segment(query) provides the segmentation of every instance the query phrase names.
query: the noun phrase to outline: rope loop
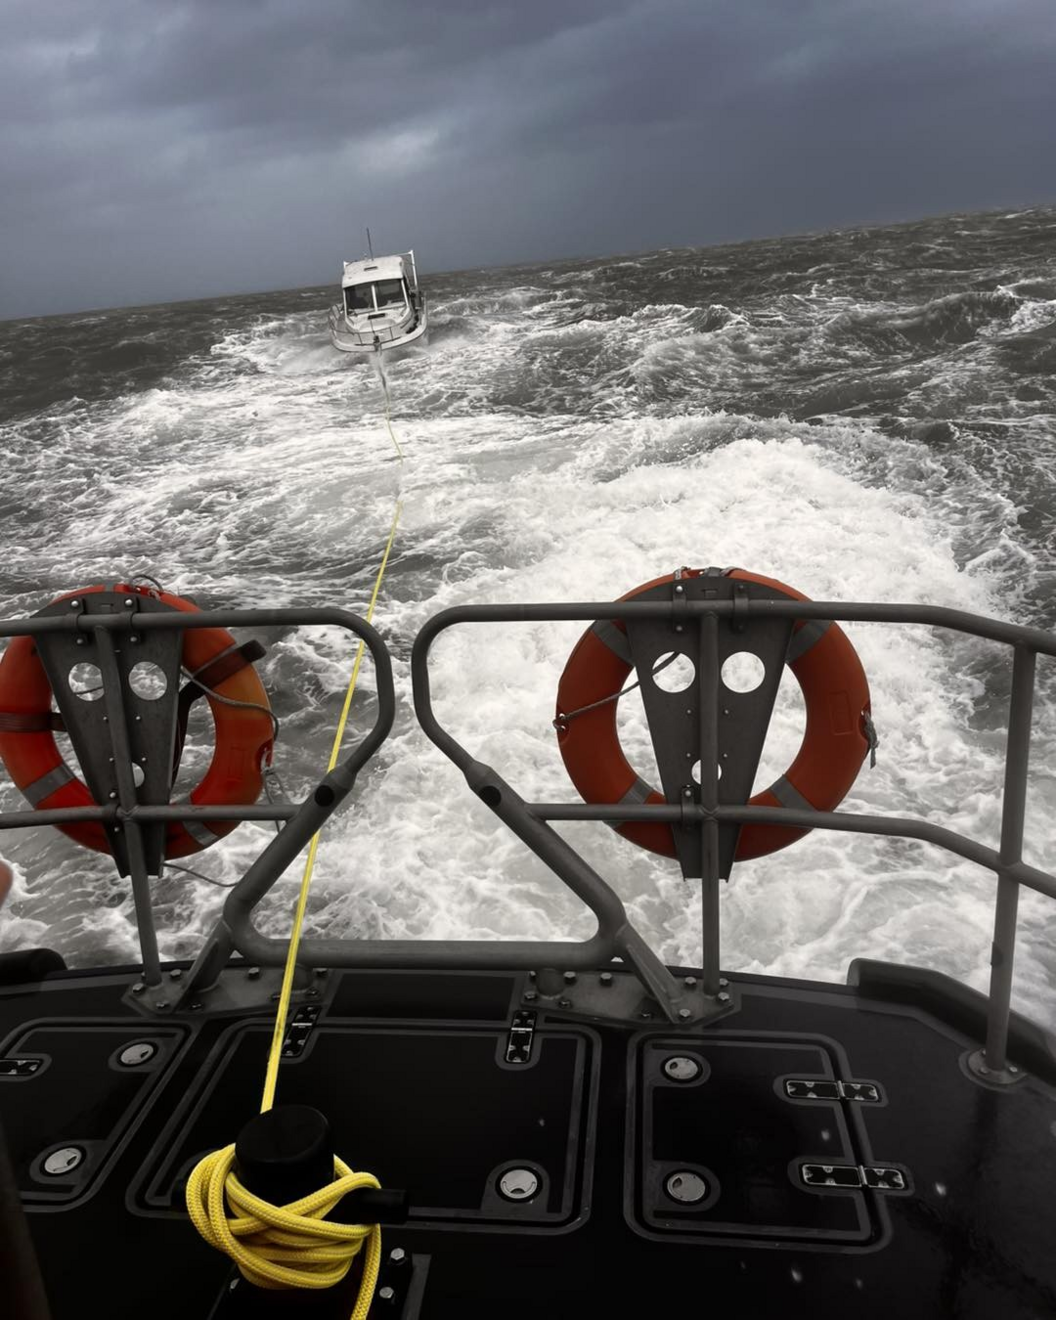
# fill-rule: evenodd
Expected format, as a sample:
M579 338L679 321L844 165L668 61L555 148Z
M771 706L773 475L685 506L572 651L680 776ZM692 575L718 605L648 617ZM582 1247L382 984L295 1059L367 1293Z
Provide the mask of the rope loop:
M360 1188L380 1188L380 1183L371 1173L357 1173L336 1156L334 1182L284 1206L276 1206L251 1193L242 1185L233 1169L236 1147L232 1144L205 1157L194 1169L187 1183L186 1199L189 1216L204 1240L233 1259L248 1282L262 1289L326 1289L343 1280L365 1244L363 1274L351 1320L365 1320L374 1294L381 1258L380 1226L329 1222L326 1217L346 1194Z

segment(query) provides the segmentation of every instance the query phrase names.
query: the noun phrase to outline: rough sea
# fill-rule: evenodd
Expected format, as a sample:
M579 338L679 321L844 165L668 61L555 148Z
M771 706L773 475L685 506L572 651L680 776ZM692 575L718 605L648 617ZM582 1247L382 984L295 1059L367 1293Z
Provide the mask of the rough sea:
M399 497L403 516L375 618L395 657L399 707L395 731L323 837L310 911L311 930L340 936L586 937L593 919L490 813L416 726L410 702L409 647L418 628L437 610L462 603L608 599L679 566L735 565L778 578L816 598L935 603L1056 629L1056 209L1036 209L739 244L424 277L433 312L430 344L385 365L402 465L386 433L378 371L331 349L325 325L331 287L0 323L0 595L8 615L35 611L60 592L141 572L207 606L366 604ZM992 875L924 844L816 832L790 849L737 868L721 894L724 967L840 981L855 955L924 964L985 988L995 883ZM844 803L851 810L920 815L997 846L1010 654L999 645L919 628L848 626L868 673L881 748ZM551 726L557 682L578 624L460 629L435 648L434 696L441 719L528 798L574 800ZM0 949L47 943L77 966L137 959L131 893L103 859L50 832L0 838L17 883L0 921ZM285 631L259 666L283 725L276 763L288 793L298 797L324 767L354 652L337 631ZM700 963L700 887L599 825L559 827L611 878L635 920L669 963ZM268 830L249 824L190 863L215 883L171 870L153 884L163 957L191 956ZM1056 682L1040 660L1025 858L1056 867ZM1040 1020L1056 1022L1056 906L1027 891L1021 902L1015 1002ZM775 779L799 746L804 710L787 670L758 782ZM620 726L638 772L654 777L637 693L621 702ZM298 868L267 899L260 923L274 934L288 930ZM350 738L372 717L371 673L365 666ZM205 763L204 740L180 772L189 787ZM20 801L7 783L0 807Z

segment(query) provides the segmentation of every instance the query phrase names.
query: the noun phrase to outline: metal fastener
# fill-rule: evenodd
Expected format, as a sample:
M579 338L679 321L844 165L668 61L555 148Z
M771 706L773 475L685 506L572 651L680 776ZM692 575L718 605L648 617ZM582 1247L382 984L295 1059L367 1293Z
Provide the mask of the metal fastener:
M130 597L124 600L124 604L126 608L130 608L134 606L134 599Z
M79 608L81 603L79 599L72 599L69 603L70 609L75 609Z
M138 995L143 993L145 989L145 984L142 982L134 982L131 988L133 993L134 994Z
M664 1183L665 1191L670 1198L684 1204L696 1204L706 1197L708 1189L706 1182L696 1173L689 1171L680 1171L670 1174Z
M730 994L721 990L717 996L717 1000L721 1003L730 1003Z
M402 1265L406 1260L406 1251L401 1247L397 1247L392 1250L389 1255L390 1262L395 1265Z
M639 1015L641 1019L646 1020L652 1019L653 1013L649 1010L642 1010Z
M564 971L563 978L566 984L574 984L577 979L577 974L573 971Z
M691 1009L686 1008L679 1009L677 1014L679 1019L685 1021L692 1017Z
M610 972L602 972L599 977L600 984L604 986L611 986L613 979L613 974Z
M148 1042L136 1042L125 1047L119 1055L119 1062L125 1067L134 1067L146 1062L154 1056L157 1051L156 1046Z
M200 1002L194 1002L190 1004L190 1009L193 1011L201 1011L204 1005Z
M390 1286L386 1285L379 1289L377 1295L378 1299L384 1303L391 1303L395 1297L394 1289Z
M533 1171L527 1168L520 1167L505 1171L499 1179L499 1190L506 1199L517 1201L524 1201L535 1195L539 1187L539 1178Z
M719 982L719 986L724 989L728 987L729 983L728 979L720 976Z
M663 1073L672 1080L680 1082L686 1082L696 1080L701 1074L703 1070L702 1065L698 1059L685 1056L671 1056L665 1060L662 1066Z
M557 1000L557 1007L566 1010L572 1008L573 1005L570 999L563 997Z
M52 1176L58 1176L71 1172L79 1166L84 1160L84 1150L74 1146L68 1146L54 1151L46 1157L43 1163L43 1171Z
M523 999L528 1002L533 1002L539 997L536 991L526 991L523 995Z
M692 988L696 986L697 982L697 978L690 976L684 977L684 985L688 988Z
M255 979L259 977L261 973L260 967L256 966L252 966L247 969L247 977L250 979Z
M160 1000L155 1003L154 1007L159 1011L163 1011L169 1009L169 1002L164 1000Z
M174 968L169 971L170 980L179 980L182 976L182 969Z

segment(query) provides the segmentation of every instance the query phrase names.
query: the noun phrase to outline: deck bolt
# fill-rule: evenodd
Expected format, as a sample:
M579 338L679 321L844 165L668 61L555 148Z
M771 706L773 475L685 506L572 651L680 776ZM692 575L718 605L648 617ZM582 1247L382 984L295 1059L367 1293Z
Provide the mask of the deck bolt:
M538 996L536 991L528 991L523 994L523 999L528 1002L534 1002Z
M169 1006L168 1001L164 1000L160 1000L156 1002L155 1007L157 1010L162 1011L167 1010Z
M130 608L134 606L134 599L130 597L125 599L124 604L126 608Z
M720 977L719 982L720 988L727 988L729 984L728 978Z
M393 1288L389 1286L384 1286L378 1290L377 1296L379 1300L385 1303L391 1303L395 1297L395 1293Z
M182 970L178 968L174 968L169 971L170 980L179 980L182 976Z
M574 984L578 978L574 971L567 971L563 973L563 978L566 984Z
M256 966L251 966L247 971L247 977L250 979L257 979L261 973L260 967Z
M131 986L133 994L140 995L145 989L145 984L142 982L136 982Z
M406 1259L406 1251L401 1247L397 1247L392 1250L389 1255L390 1262L395 1265L400 1265L404 1263Z
M193 1011L198 1011L202 1010L203 1006L201 1002L192 1002L189 1008Z
M650 1010L642 1010L639 1015L641 1019L648 1020L652 1019L653 1015Z
M109 799L114 800L117 798L117 791L111 791L108 795Z
M72 599L69 603L70 609L78 609L81 603L79 599Z
M613 974L607 971L600 973L599 980L600 984L604 986L611 986L613 979Z
M572 1008L572 1001L567 998L560 998L557 1002L558 1007L566 1010Z
M684 978L684 984L687 988L691 988L695 987L697 983L697 979L691 975Z
M689 1019L692 1015L690 1010L687 1008L678 1009L678 1015L679 1019L684 1021Z
M530 981L535 981L537 976L536 970L528 970L527 976Z
M1008 1071L1012 1074L1018 1074L1019 1069L1016 1065L1010 1064L1008 1066Z
M76 645L83 646L87 644L87 639L83 637L76 637Z
M721 1003L728 1003L730 1000L730 995L725 992L720 992L717 996L718 1001Z

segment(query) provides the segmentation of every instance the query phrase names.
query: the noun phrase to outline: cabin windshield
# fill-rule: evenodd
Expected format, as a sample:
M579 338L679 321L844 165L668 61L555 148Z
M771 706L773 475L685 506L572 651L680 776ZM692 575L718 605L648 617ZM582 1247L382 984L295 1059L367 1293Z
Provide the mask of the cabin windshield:
M348 286L345 290L346 309L349 314L401 307L405 305L406 299L405 287L402 278Z
M402 279L378 281L374 286L378 308L401 306L405 302L404 285Z
M369 284L361 284L348 287L345 290L346 306L349 313L363 311L373 311L374 307L371 291L373 286Z

